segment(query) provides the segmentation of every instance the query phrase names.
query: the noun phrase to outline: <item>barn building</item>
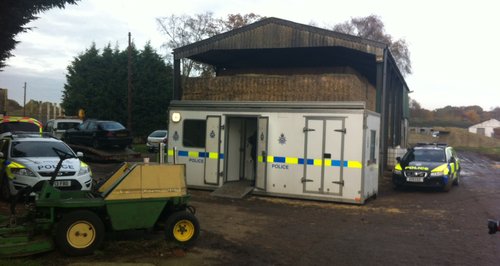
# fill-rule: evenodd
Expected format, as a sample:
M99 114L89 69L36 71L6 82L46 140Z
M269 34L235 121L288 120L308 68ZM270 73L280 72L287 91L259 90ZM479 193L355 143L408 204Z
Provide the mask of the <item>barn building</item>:
M233 103L248 105L256 104L256 108L263 108L262 103L289 103L295 106L308 105L314 106L323 103L340 103L345 107L351 102L358 107L360 102L366 111L378 114L380 118L380 137L377 142L379 155L376 162L380 178L386 166L388 149L398 146L405 147L407 142L408 114L409 116L408 97L409 89L386 44L307 25L276 18L266 18L257 22L174 50L174 105L184 102L197 103L207 102L226 105ZM207 77L186 77L181 74L181 64L187 59L210 66L214 74Z

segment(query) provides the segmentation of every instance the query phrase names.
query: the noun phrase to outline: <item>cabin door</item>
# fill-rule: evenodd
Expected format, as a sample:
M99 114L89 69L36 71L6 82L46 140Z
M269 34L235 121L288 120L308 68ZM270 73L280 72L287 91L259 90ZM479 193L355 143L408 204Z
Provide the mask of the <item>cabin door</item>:
M221 140L220 136L221 120L221 116L207 116L206 129L205 139L206 141L205 159L204 180L205 184L218 185L219 183L219 166L220 146Z
M326 117L324 118L306 118L306 125L304 129L306 146L305 148L304 171L304 177L302 180L305 192L325 194L341 195L343 187L343 168L346 166L344 160L344 135L346 131L343 117Z

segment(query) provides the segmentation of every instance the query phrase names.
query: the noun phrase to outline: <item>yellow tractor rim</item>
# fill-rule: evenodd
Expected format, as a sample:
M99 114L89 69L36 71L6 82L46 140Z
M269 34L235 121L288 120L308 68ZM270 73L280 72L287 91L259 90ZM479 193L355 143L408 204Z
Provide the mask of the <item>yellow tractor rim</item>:
M193 236L195 232L195 227L193 223L191 221L187 220L179 220L174 226L173 230L173 234L176 240L183 242L190 240Z
M80 249L88 247L95 241L96 235L94 226L90 223L86 221L77 221L68 228L66 238L67 236L67 241L72 247Z

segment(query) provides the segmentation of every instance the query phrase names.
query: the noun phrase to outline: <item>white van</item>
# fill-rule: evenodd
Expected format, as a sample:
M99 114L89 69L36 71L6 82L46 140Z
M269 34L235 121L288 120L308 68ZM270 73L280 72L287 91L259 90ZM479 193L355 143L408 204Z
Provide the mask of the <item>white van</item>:
M48 121L45 126L43 130L43 131L48 133L53 136L59 139L61 139L65 132L69 129L74 128L81 124L83 120L77 119L68 119L64 118L66 119L53 119Z

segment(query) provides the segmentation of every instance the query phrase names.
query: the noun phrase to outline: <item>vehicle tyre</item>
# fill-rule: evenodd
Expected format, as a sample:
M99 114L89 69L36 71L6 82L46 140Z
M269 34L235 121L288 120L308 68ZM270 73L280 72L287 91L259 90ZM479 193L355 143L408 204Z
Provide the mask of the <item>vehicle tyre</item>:
M97 149L100 148L99 142L97 140L93 140L92 145L92 147Z
M184 247L189 247L193 245L196 241L198 237L200 229L198 220L192 213L185 211L176 212L169 216L166 223L166 238Z
M0 177L1 178L0 187L0 198L5 201L9 201L10 199L11 194L10 189L9 181L6 176L2 176L4 177Z
M460 185L460 174L458 171L456 174L456 177L454 181L453 180L453 185L458 186Z
M91 255L103 242L105 231L103 223L99 217L93 212L86 210L77 210L64 215L58 223L56 227L55 242L59 249L61 251L65 254L71 256Z
M447 192L449 192L451 189L453 182L454 181L449 180L447 184L446 184L442 187L442 191Z
M393 184L393 189L396 190L401 190L402 186L398 184Z
M73 142L71 138L65 134L65 136L64 134L62 140L68 144L73 144Z

